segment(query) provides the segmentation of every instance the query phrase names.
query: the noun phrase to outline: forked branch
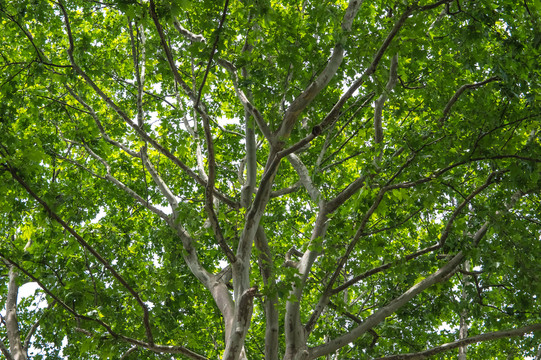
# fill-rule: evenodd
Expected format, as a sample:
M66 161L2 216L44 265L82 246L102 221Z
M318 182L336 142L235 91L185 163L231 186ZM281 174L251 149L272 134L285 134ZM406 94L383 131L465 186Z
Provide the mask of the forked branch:
M336 73L344 58L344 45L339 41L335 46L326 66L312 83L300 94L293 101L286 111L282 122L277 132L278 139L282 139L288 137L294 125L302 111L306 108L319 93L325 88ZM351 30L354 19L364 0L350 0L348 6L345 11L341 26L343 32L347 33ZM345 42L345 39L340 40Z
M73 54L74 50L74 43L68 14L63 4L63 0L59 0L57 3L63 14L65 24L69 42L68 54L72 67L112 110L114 110L138 135L142 140L147 142L185 172L189 176L199 184L206 187L206 181L196 174L190 167L185 164L173 154L143 130L138 124L134 123L126 113L87 75L75 61ZM218 197L221 201L235 209L239 207L237 203L214 189L214 195ZM178 74L174 77L182 86L184 90L188 92L193 101L196 99L188 85L184 82L176 70L173 63L174 74ZM197 109L202 116L206 115L199 105ZM163 30L161 30L161 25L157 21L157 27L161 32L160 36L163 36ZM171 52L166 52L172 60ZM164 38L162 39L166 47L168 48ZM151 5L154 3L151 0Z
M310 359L314 359L331 353L348 344L364 334L407 303L412 299L433 285L437 283L448 279L448 275L453 273L462 262L464 258L464 254L460 251L441 268L413 286L401 295L383 307L378 310L372 315L365 319L363 323L347 333L322 345L309 349ZM473 237L473 246L476 246L488 230L488 224L484 224Z

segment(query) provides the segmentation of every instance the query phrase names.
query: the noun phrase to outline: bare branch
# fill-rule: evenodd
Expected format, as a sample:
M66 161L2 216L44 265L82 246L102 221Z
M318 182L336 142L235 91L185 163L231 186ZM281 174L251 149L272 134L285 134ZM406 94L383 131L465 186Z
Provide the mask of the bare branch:
M408 8L397 21L376 53L372 62L365 70L358 79L353 82L353 83L346 91L320 124L322 126L326 126L334 121L338 117L341 110L349 98L351 98L355 92L364 82L368 77L374 73L382 57L394 38L397 34L413 11L413 8Z
M362 219L357 231L355 235L349 244L343 256L341 257L336 266L317 305L316 305L311 317L305 327L306 331L309 332L313 329L317 320L322 313L327 304L330 299L332 288L341 271L360 238L369 219L378 207L382 200L386 191L382 188L374 200L371 206Z
M124 360L128 358L128 356L137 350L138 348L137 346L133 346L123 354L120 358L120 360Z
M412 7L407 8L397 21L376 53L370 65L365 70L357 80L355 80L342 96L338 102L334 106L321 123L321 126L324 127L333 122L339 114L346 101L353 96L353 95L366 80L371 75L375 72L379 63L385 52L408 18L415 11L425 11L450 2L454 0L443 0L436 3L418 8Z
M324 171L333 167L341 164L363 153L365 151L360 150L344 158L331 163L331 164L325 166L320 170Z
M185 93L186 93L194 105L194 110L206 121L210 122L210 117L206 111L205 108L200 100L201 93L203 86L202 84L198 94L193 91L183 79L178 70L174 61L172 51L166 40L164 32L157 15L156 12L154 0L150 0L150 14L159 36L162 47L165 52L168 63L176 83L180 85ZM224 11L220 25L222 27L227 10L228 0L226 0ZM224 202L231 206L231 201L227 199ZM212 55L209 61L209 67L213 57ZM217 45L218 37L215 42L214 47ZM207 71L205 77L206 78L209 69L207 66Z
M153 205L147 200L144 199L138 194L128 186L122 182L111 175L111 167L108 162L95 153L88 145L84 144L82 145L85 149L90 155L101 163L102 163L105 168L107 173L104 177L107 180L129 195L142 205L165 220L168 220L168 215ZM173 200L176 204L176 200L173 196ZM160 181L159 177L155 180Z
M271 192L270 197L273 198L279 197L284 195L292 193L298 191L301 185L300 181L297 181L296 183L291 186L284 188Z
M202 82L198 91L194 107L198 108L202 93L203 88L205 84L212 62L219 40L220 33L226 18L228 6L229 4L229 0L225 0L224 8L220 22L218 28L216 32L216 38L214 42L204 75Z
M213 202L214 189L216 177L216 163L214 145L208 116L202 116L203 125L207 147L208 159L208 177L205 192L205 208L209 220L218 243L231 263L236 261L235 255L226 243L215 212ZM220 32L226 17L229 0L225 0L224 8L221 20L218 28L216 37L207 66L205 74L196 99L195 101L194 108L198 108L203 87L206 80L219 39L219 34Z
M169 203L171 207L172 211L176 211L178 206L178 201L170 189L160 176L152 163L148 157L146 151L146 147L143 147L140 153L142 161L145 167L149 172L154 182L158 187Z
M357 115L371 100L374 96L376 92L372 92L365 96L359 98L355 102L350 108L357 107L356 109L340 128L340 129L333 134L332 134L330 130L327 134L324 145L323 146L316 162L316 169L319 169L322 164L323 164L339 152L337 151L333 152L332 154L324 158L325 153L330 145L330 144L338 135L342 133L345 128L353 121ZM333 122L333 127L336 123L340 116L338 116ZM364 101L358 107L357 103L364 98ZM323 171L327 168L331 167L333 165L330 165L322 169ZM347 113L349 109L345 109L344 113ZM355 133L356 134L360 130L361 126L359 128ZM346 157L350 159L350 156ZM348 139L346 142L350 140ZM336 163L340 163L340 161Z
M142 103L142 99L144 94L145 72L146 53L145 48L146 38L144 32L144 30L141 25L141 31L137 31L141 39L141 66L139 63L138 54L137 54L131 21L128 22L129 28L130 37L132 48L132 56L136 75L137 87L137 115L138 123L139 127L143 127L143 120L144 115Z
M74 160L68 158L60 154L55 154L55 157L63 160L73 165L78 167L87 172L94 177L95 177L102 180L107 180L106 178L97 174L93 171L89 169L89 168Z
M173 23L175 28L180 34L184 36L189 40L195 42L199 42L206 43L206 40L202 35L193 33L183 27L182 26L176 17L175 18Z
M85 329L79 327L75 327L74 330L75 331L83 334L88 337L91 337L95 335L91 332Z
M244 109L245 125L245 138L246 160L246 181L241 191L241 205L246 208L248 208L252 201L252 197L257 181L257 149L256 140L254 119L251 113L245 105ZM248 42L248 37L247 35L242 51L243 53L247 53L251 51L252 47ZM249 79L249 73L247 68L245 65L241 70L242 75L245 79ZM251 101L252 99L252 93L248 88L247 95Z
M320 200L323 200L322 194L320 192L314 185L308 172L308 170L304 164L297 155L293 154L289 154L288 158L291 164L296 171L304 188L305 188L313 202L319 204Z
M168 215L153 205L147 200L144 199L132 189L111 175L111 166L102 158L98 155L86 144L82 144L65 138L61 135L63 140L71 144L81 146L86 150L88 154L100 162L105 167L107 174L104 176L100 176L93 171L76 161L59 154L56 154L55 156L76 166L86 171L95 177L112 183L125 192L146 208L159 216L166 221L169 219ZM148 160L146 154L144 154L143 163L150 173L153 179L158 186L162 193L168 200L174 212L178 205L177 200L155 170L152 164ZM136 154L137 157L141 158L141 154Z
M243 106L253 115L258 127L266 139L272 144L274 143L274 137L271 132L268 126L259 110L250 102L246 94L240 88L238 84L238 80L237 69L232 63L223 59L218 59L218 63L226 69L230 74L237 97Z
M379 143L383 141L383 137L382 116L383 108L385 103L388 98L388 94L392 91L396 84L397 80L398 54L396 54L391 58L391 62L389 72L389 79L383 92L377 100L376 99L375 106L374 115L375 143Z
M30 342L32 338L39 326L39 325L42 318L41 316L38 320L33 323L26 336L23 345L24 352L27 353L29 349L30 345ZM47 307L47 309L51 309L52 308L56 305L56 301L53 300Z
M293 77L293 64L290 64L289 68L288 69L288 73L285 81L283 94L279 107L281 114L285 113L286 109L285 108L285 104L287 97L287 92L289 87L289 83L290 83Z
M536 332L541 330L541 323L537 323L519 328L486 333L475 336L469 337L449 343L444 344L433 348L416 353L401 354L383 357L375 359L373 360L410 360L425 359L434 355L467 345L481 342L490 341L503 338L507 338L521 336L528 333Z
M441 0L434 3L422 6L417 9L420 11L426 11L431 10L438 7L442 5L447 5L453 1L456 1L454 0Z
M159 36L162 47L166 53L166 57L169 66L176 82L181 86L183 90L190 98L195 105L197 99L196 95L188 85L182 78L175 64L173 56L171 49L167 43L163 30L156 13L155 2L152 0L150 2L150 9L149 7L151 17L154 23Z
M301 322L300 315L300 300L302 296L303 290L313 264L321 252L315 245L321 245L323 241L329 222L323 201L319 203L319 210L309 243L308 248L304 253L299 261L297 266L300 276L300 281L296 282L290 292L290 297L294 299L293 301L287 301L286 306L285 324L286 350L286 358L300 351L306 348L306 344L305 339L307 334Z
M237 264L239 270L243 272L245 285L236 284L241 287L235 291L239 297L248 287L249 274L247 271L249 268L248 264L254 237L265 208L270 198L272 185L280 164L280 158L277 157L275 152L271 151L268 157L264 172L262 176L253 202L251 206L248 210L245 219L245 225L242 232L236 252L237 258L241 259L242 263ZM235 274L236 268L234 265L233 269Z
M329 200L326 206L326 208L329 213L333 213L337 209L360 189L364 186L367 176L363 174L351 183L343 190L333 199Z
M103 139L112 145L122 150L131 156L136 158L140 157L138 153L132 150L127 146L119 142L114 140L106 133L104 128L98 116L95 112L92 107L91 107L70 87L66 83L64 85L68 91L83 107L87 109L88 113L91 115L94 120Z
M499 80L499 77L492 77L488 79L481 82L470 84L466 84L461 86L455 93L444 108L442 117L438 121L441 126L448 118L451 110L453 106L462 94L467 90L475 89L491 82Z
M298 117L301 113L321 91L326 87L337 71L342 62L344 55L344 49L342 43L337 43L334 48L331 56L328 61L326 66L318 76L315 81L310 84L290 105L286 111L282 122L277 132L278 139L283 139L288 137ZM350 0L344 15L341 26L344 33L350 32L353 21L364 0Z

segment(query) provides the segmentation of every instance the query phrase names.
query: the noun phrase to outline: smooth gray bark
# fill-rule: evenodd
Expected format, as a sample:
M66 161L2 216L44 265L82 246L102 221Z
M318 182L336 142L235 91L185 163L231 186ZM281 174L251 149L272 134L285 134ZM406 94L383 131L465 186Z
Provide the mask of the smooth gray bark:
M23 347L20 335L19 324L17 314L17 299L19 287L17 281L18 274L14 266L8 264L9 270L9 275L8 292L6 300L6 326L9 348L13 360L27 360L27 356L26 351Z

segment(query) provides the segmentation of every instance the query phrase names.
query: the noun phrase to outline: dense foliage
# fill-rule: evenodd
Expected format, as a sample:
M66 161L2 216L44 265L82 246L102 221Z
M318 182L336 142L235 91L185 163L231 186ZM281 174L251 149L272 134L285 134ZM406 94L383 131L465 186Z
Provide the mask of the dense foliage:
M0 309L0 349L5 359L287 359L456 359L540 359L541 302L541 134L541 3L537 0L282 0L100 0L0 0ZM37 283L39 290L27 298L16 297L23 283Z

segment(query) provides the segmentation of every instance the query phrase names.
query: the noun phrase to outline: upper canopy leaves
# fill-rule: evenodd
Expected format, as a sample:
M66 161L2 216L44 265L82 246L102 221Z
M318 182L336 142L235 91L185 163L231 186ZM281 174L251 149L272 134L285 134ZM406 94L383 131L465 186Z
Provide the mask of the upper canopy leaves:
M535 334L511 341L509 338L539 330L541 284L539 254L541 164L540 113L541 5L522 1L265 1L36 1L0 0L0 205L2 221L0 306L7 309L8 275L16 271L21 282L38 282L48 308L33 311L27 299L17 304L18 321L2 321L0 347L7 359L15 353L10 323L19 328L22 340L30 332L26 346L35 358L161 358L164 352L195 359L312 359L326 355L338 358L393 358L401 354L455 358L456 352L442 352L469 344L468 356L473 359L535 356L539 342Z

